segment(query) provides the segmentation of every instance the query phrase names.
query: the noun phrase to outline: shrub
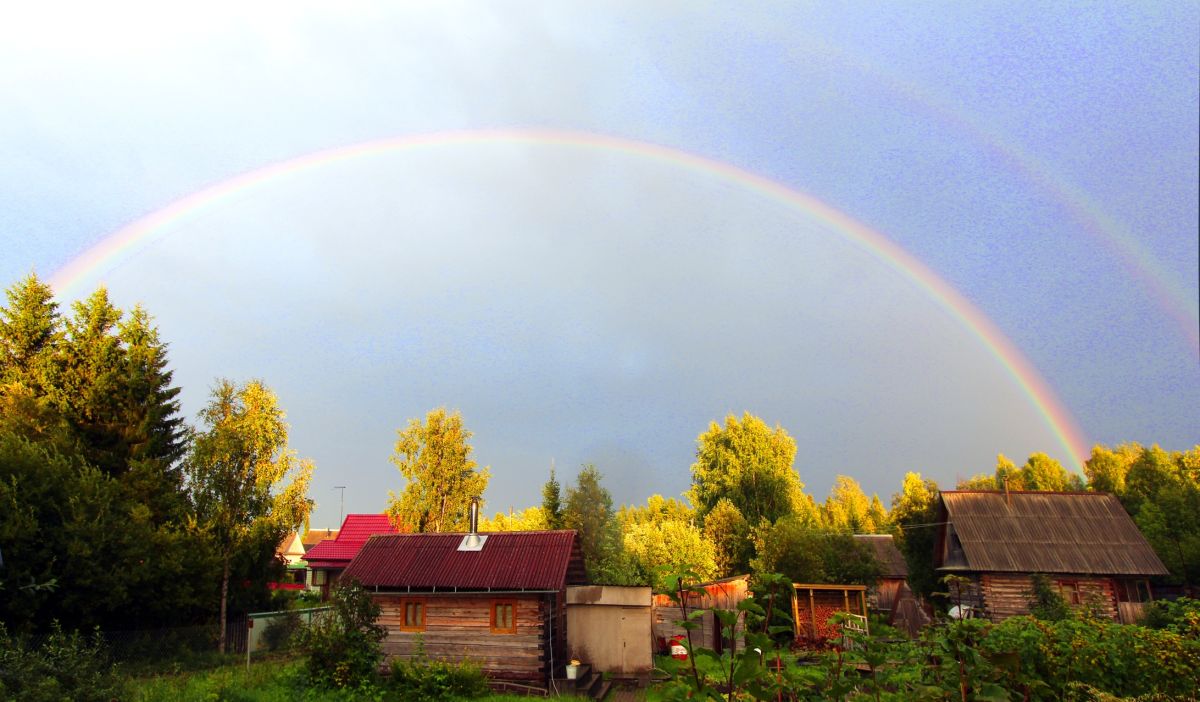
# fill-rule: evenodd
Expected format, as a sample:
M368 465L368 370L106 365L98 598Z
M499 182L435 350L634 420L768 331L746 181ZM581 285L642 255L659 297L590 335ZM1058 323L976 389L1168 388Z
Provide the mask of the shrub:
M276 651L284 649L290 646L294 637L302 627L300 616L294 612L289 612L281 616L273 617L266 627L263 633L263 639L269 651Z
M1032 589L1030 603L1030 612L1035 618L1045 621L1060 621L1071 617L1071 610L1065 599L1055 589L1046 575L1042 574L1033 574L1032 579Z
M1156 600L1147 607L1145 625L1150 628L1170 631L1185 636L1200 639L1200 600L1192 599L1184 597L1175 601L1163 600Z
M399 699L429 700L439 702L480 697L491 692L486 677L478 665L468 662L453 662L430 660L420 655L411 660L393 660L388 688L397 693Z
M373 681L383 656L380 645L387 631L375 623L381 608L357 582L339 583L330 598L333 611L315 619L300 635L300 646L309 653L308 671L311 681L319 686L339 688L354 687Z
M69 699L81 702L105 702L123 697L124 683L115 666L110 662L106 647L97 630L89 639L76 632L65 633L57 622L53 623L50 635L40 647L33 647L24 639L10 637L4 624L0 621L0 698L17 702L48 702Z

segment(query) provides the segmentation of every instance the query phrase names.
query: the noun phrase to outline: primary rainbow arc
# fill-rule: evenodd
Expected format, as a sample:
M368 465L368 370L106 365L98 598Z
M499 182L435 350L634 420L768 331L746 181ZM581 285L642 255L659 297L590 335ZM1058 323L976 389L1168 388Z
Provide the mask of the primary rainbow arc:
M168 231L173 223L194 216L227 200L284 177L334 163L403 150L461 145L496 143L545 145L619 152L679 166L744 186L821 222L842 236L860 244L876 258L912 281L980 341L991 356L1010 374L1056 437L1076 470L1082 467L1088 447L1076 423L1039 372L991 320L937 274L885 236L813 196L736 166L662 145L623 138L578 131L534 129L489 129L449 131L382 139L319 151L254 170L202 189L140 219L110 235L56 271L49 280L59 294L70 293L74 287L126 253Z

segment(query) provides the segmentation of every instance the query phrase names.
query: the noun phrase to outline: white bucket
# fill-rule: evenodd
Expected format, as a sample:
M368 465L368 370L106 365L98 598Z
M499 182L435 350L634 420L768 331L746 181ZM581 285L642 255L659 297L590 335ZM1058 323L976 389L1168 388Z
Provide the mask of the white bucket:
M576 680L579 666L568 664L566 667L566 676L568 680Z

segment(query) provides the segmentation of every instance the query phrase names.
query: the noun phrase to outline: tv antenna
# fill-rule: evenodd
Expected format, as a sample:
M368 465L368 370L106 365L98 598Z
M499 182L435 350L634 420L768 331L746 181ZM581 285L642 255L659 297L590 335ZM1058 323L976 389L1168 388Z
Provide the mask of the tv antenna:
M343 519L344 507L344 491L347 486L342 486L334 486L332 490L339 490L341 494L340 493L339 515L339 519L337 523L340 530Z

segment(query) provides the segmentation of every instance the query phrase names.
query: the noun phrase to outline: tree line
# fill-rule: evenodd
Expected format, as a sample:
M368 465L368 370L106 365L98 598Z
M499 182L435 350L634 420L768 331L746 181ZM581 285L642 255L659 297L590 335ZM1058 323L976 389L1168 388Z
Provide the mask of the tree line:
M314 467L288 448L288 427L276 397L261 381L217 381L195 428L184 422L164 343L149 313L138 305L126 313L114 307L102 287L63 314L47 285L33 274L8 289L0 312L0 620L19 630L45 630L54 619L69 628L135 629L177 626L225 619L225 612L270 607L268 583L283 574L274 550L285 536L305 523L312 506L306 494ZM752 572L784 574L797 582L870 583L880 573L870 551L851 539L854 534L893 533L908 562L910 584L921 595L935 591L932 556L938 485L916 473L905 474L888 507L849 476L839 476L824 502L807 493L795 465L796 441L784 430L748 413L711 423L698 437L689 490L677 497L650 496L644 504L616 506L597 466L586 463L566 485L552 468L538 505L481 520L483 531L576 529L590 577L596 583L665 585L665 574L687 570L702 580ZM1080 477L1039 452L1018 466L1001 454L994 471L960 482L959 489L1098 490L1116 494L1172 573L1170 582L1193 585L1200 579L1200 446L1181 453L1127 443L1115 448L1095 447ZM492 472L474 461L471 435L459 413L438 408L398 430L392 459L404 480L403 489L389 496L386 511L401 531L465 531L470 500L483 497Z
M311 506L306 494L313 467L287 448L287 426L275 395L259 381L217 381L194 429L183 420L166 350L149 313L139 305L126 313L112 304L103 286L63 314L47 285L32 274L7 290L0 314L0 620L17 631L46 630L54 620L69 629L97 627L119 630L177 627L225 619L227 609L262 608L270 599L267 582L278 579L283 566L273 558L280 540L303 522Z

